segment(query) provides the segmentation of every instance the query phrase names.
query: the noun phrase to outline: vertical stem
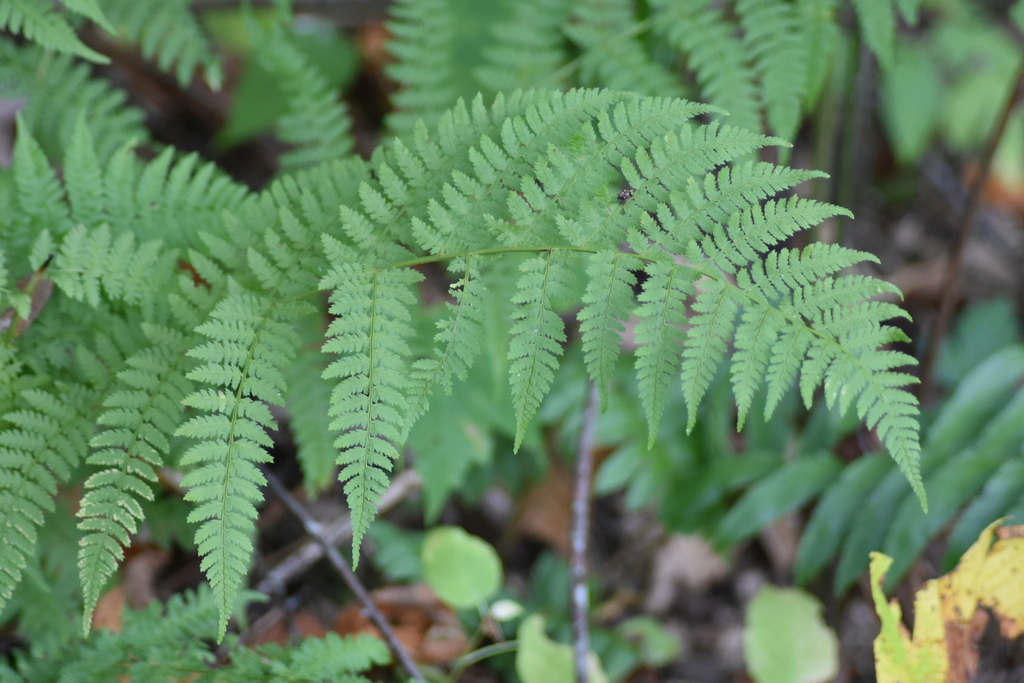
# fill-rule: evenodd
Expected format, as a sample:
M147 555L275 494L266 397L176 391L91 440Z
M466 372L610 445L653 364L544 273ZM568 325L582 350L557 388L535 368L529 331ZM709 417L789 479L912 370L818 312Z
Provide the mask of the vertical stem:
M367 591L335 547L326 540L322 527L295 499L275 476L265 468L261 468L270 488L282 501L302 522L307 534L316 540L321 546L330 562L363 605L367 615L380 632L397 660L412 678L425 683L426 679L422 675L406 649L397 638L390 624L373 602Z
M1024 86L1024 67L1015 78L1012 90L1003 108L995 129L979 163L978 172L970 189L967 205L961 219L958 232L950 258L938 313L933 320L930 332L929 346L922 368L919 395L923 401L927 398L933 382L935 366L942 340L948 330L957 298L957 286L966 246L974 230L976 215L980 207L983 190L989 176L992 164L1011 114Z
M588 683L587 658L589 650L589 600L587 584L587 553L589 530L591 491L598 411L600 400L596 385L592 382L590 386L576 460L575 490L572 508L571 557L572 607L576 677L577 683Z

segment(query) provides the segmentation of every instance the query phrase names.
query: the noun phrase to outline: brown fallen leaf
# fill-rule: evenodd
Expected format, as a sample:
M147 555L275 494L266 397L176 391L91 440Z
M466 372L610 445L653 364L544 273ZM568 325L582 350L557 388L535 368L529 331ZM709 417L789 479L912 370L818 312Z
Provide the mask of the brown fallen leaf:
M397 638L407 649L414 660L426 664L437 665L450 662L466 652L469 642L456 614L448 607L442 603L426 583L406 586L392 586L372 592L371 596L375 604L392 626ZM333 629L341 635L368 633L380 637L380 633L364 613L362 605L355 602L339 611Z
M91 625L93 629L98 630L104 629L114 632L121 632L123 623L123 612L126 600L123 588L119 586L115 586L102 595L97 602L92 618Z

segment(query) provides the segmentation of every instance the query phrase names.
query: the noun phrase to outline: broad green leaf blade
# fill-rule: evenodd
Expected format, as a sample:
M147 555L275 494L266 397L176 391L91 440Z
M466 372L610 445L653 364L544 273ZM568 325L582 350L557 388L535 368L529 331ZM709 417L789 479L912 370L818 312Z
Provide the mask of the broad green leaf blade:
M480 605L500 588L502 580L502 568L500 559L492 546L476 536L472 536L459 527L439 527L428 532L421 551L424 577L444 603L460 609L470 608Z
M714 537L717 544L724 546L733 545L756 533L779 516L798 508L825 488L838 476L842 469L842 462L830 454L793 461L759 482L741 497L717 527Z
M866 455L844 469L837 482L827 492L818 504L801 537L794 569L796 583L803 584L818 574L836 552L854 521L856 513L885 475L892 470L893 464L889 458L872 455Z
M844 592L868 566L870 552L881 548L888 526L900 505L907 497L910 492L909 484L900 472L894 470L885 475L868 498L853 521L851 532L844 542L834 580L834 592L838 595Z
M839 667L838 640L834 632L826 626L822 617L823 606L818 600L801 589L791 588L778 588L769 585L764 587L748 606L744 636L744 650L749 672L757 683L824 683L836 677Z
M978 537L982 530L994 520L1004 516L1014 504L1024 498L1024 460L1011 460L1004 463L991 477L980 494L967 506L947 540L946 552L943 560L942 571L951 571L959 561L963 554ZM1010 521L1018 522L1024 521L1018 517Z

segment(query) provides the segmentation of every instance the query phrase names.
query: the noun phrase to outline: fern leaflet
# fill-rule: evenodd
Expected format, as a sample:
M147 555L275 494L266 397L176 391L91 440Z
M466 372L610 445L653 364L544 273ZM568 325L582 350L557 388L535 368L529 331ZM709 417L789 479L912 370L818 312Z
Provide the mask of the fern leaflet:
M252 545L249 538L257 513L254 505L263 499L258 487L266 481L255 464L271 460L265 448L272 444L265 430L275 424L266 404L281 405L284 380L281 370L293 358L299 341L293 329L285 322L297 313L295 306L273 303L236 289L217 305L209 319L195 330L210 340L187 353L203 363L186 375L189 379L212 386L189 393L182 403L204 412L180 426L175 434L199 439L180 460L182 466L199 465L184 476L181 486L190 488L185 499L197 504L188 521L202 524L196 534L197 547L203 558L201 565L211 584L220 610L218 637L222 639L238 591L247 572Z
M324 379L339 379L331 397L331 429L341 432L334 445L339 449L340 480L345 482L344 488L352 514L353 544L353 564L358 564L360 542L376 512L375 504L388 485L387 475L399 454L400 437L407 433L408 407L407 391L409 383L407 366L410 351L404 339L411 333L409 306L416 302L410 287L422 278L416 271L409 269L376 269L361 265L353 252L337 241L325 235L324 244L332 267L319 286L332 290L330 312L336 316L328 329L323 351L341 355L324 372Z

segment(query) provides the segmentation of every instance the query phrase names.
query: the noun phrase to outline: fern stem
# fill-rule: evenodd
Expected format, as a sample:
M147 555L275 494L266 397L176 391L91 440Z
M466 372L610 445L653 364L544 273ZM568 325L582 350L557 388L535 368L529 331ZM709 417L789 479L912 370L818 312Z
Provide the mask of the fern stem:
M305 530L322 548L329 561L363 605L367 615L382 635L397 660L413 679L427 683L405 648L397 638L390 624L376 606L368 592L335 547L325 537L323 526L311 517L308 513L269 470L261 466L260 468L266 478L269 487L274 493L302 523Z
M930 332L928 350L922 367L919 398L924 401L930 392L933 381L935 367L942 339L946 334L950 324L956 299L959 276L967 243L974 231L976 215L980 207L983 191L989 175L994 158L1004 134L1010 117L1024 89L1024 67L1018 73L988 145L981 158L977 175L970 189L967 205L962 216L946 274L939 310L933 321Z
M589 645L589 600L587 584L587 549L588 543L593 465L600 398L596 383L590 382L587 403L578 447L575 478L575 490L572 508L571 558L572 601L575 663L577 683L589 683L587 664Z
M430 255L406 260L383 266L377 270L411 267L459 258L482 255L498 255L512 253L535 253L550 252L558 250L586 253L598 253L597 249L564 245L555 246L519 247L499 247L468 251Z

